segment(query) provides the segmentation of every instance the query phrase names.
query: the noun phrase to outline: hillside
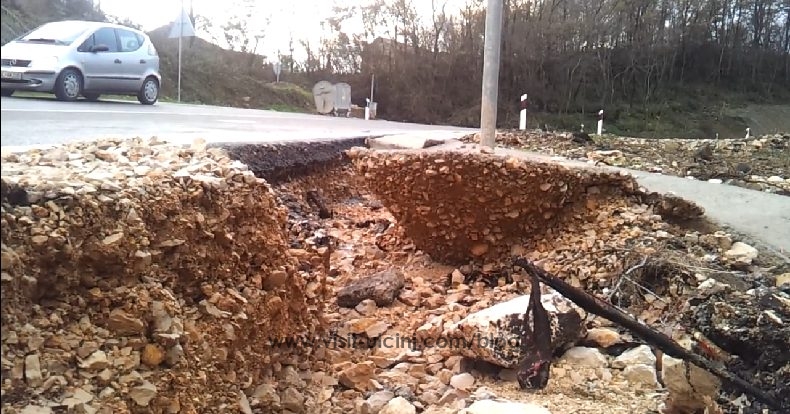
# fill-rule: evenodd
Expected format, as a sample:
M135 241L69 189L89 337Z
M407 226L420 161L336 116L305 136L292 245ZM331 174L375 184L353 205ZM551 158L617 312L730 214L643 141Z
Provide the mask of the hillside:
M290 111L312 111L314 107L312 93L298 85L286 82L274 83L275 78L270 66L264 66L261 56L227 50L199 38L183 38L182 43L182 101L235 107L272 109ZM168 39L169 27L163 27L148 33L160 54L160 65L163 78L163 95L172 98L177 96L178 57L178 39Z
M41 24L52 21L69 19L92 20L102 21L106 19L105 15L96 9L90 0L65 0L61 1L41 0L1 0L0 5L2 11L0 37L3 44Z
M733 10L749 15L728 0L720 12L710 0L698 3L693 11L695 16L722 13L721 36L710 38L686 27L682 21L671 21L671 36L658 24L664 11L652 7L642 19L645 24L631 27L611 1L603 1L604 9L618 25L599 33L592 24L574 25L573 14L588 19L579 9L568 9L562 18L538 19L527 11L524 0L516 0L505 10L507 35L503 38L499 91L499 128L518 127L519 96L526 91L530 98L528 126L567 130L594 131L598 109L605 109L605 133L651 138L742 138L747 127L756 135L790 130L790 54L790 24L774 18L768 30L738 25L732 18ZM311 112L315 109L309 88L320 79L351 84L353 104L363 105L370 92L370 74L375 74L375 99L378 103L378 118L398 121L475 127L479 126L484 10L472 6L455 22L440 14L433 17L444 25L432 27L409 26L406 30L407 43L381 38L370 44L362 43L351 34L335 31L319 48L309 51L306 62L297 62L294 74L283 70L281 83L274 84L274 75L261 56L228 50L199 38L184 39L181 101L225 106ZM110 20L88 0L2 0L2 43L46 21L66 19ZM168 39L169 25L149 33L160 53L164 100L177 97L177 39ZM390 7L366 9L362 5L344 14L391 21L407 21L408 11ZM590 49L584 39L609 38L619 27L630 35L608 48ZM778 0L764 0L777 13L785 13L790 23L790 14L774 7ZM552 42L542 32L559 36L563 42ZM669 8L681 7L675 0L666 2ZM733 31L744 32L738 37L725 35ZM375 4L393 5L385 0L375 0ZM649 42L651 37L661 41L657 46ZM689 44L676 40L690 36Z

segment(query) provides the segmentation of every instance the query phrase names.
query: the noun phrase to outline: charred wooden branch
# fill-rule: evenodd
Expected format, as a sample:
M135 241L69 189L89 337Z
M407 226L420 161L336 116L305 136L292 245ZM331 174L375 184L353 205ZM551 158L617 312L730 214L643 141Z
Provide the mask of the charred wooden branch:
M306 194L306 201L312 206L317 209L319 213L319 217L323 219L332 217L332 213L330 209L328 209L324 200L316 190L309 190Z
M526 356L519 364L517 371L517 379L521 389L531 388L540 389L545 388L548 383L552 356L551 345L551 336L549 316L541 302L541 293L539 280L536 275L531 274L531 289L529 303L523 319L523 328L524 336L521 340L521 353ZM532 328L530 324L529 317L532 313Z
M690 362L724 380L742 392L755 398L776 409L783 408L775 397L757 388L748 382L727 370L720 364L711 361L682 347L668 336L651 328L610 304L602 300L568 284L561 279L536 266L529 260L522 258L516 258L513 264L526 270L532 277L536 277L570 300L583 309L607 319L628 329L633 333L670 356Z

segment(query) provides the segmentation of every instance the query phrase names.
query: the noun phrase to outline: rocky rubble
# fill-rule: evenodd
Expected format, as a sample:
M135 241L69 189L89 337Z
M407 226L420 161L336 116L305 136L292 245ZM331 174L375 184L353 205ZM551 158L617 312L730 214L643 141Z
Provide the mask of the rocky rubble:
M732 394L707 373L658 352L607 321L587 315L546 287L542 301L555 306L559 340L547 389L526 392L518 388L514 371L503 358L491 358L491 348L456 346L485 335L506 335L529 288L525 275L509 264L509 254L522 254L561 277L615 303L690 347L716 348L705 337L733 324L710 303L726 302L729 294L783 281L781 275L767 278L769 257L761 251L756 255L726 232L682 229L668 218L700 213L692 205L632 190L628 176L592 176L542 164L537 166L466 154L455 157L349 151L358 164L317 171L270 186L261 180L225 179L228 191L210 190L187 179L170 178L183 167L215 171L214 177L247 177L244 166L229 161L222 150L184 149L110 141L104 144L138 163L153 163L135 151L149 151L172 167L152 187L127 182L139 179L125 165L97 163L92 167L127 171L118 191L97 191L116 200L86 219L91 233L69 223L68 240L76 246L61 263L54 251L35 250L20 224L3 228L3 319L3 366L3 412L55 412L71 404L73 412L409 413L614 413L659 412L662 407L756 413L748 398ZM117 231L148 240L151 259L147 267L123 262L98 276L98 262L85 259L92 248ZM34 223L34 206L19 206L21 177L38 177L27 154L3 166L3 219ZM442 222L430 229L437 233L495 235L486 253L474 256L469 245L409 230L425 228L408 220L435 220L441 207ZM531 231L501 232L507 196L511 205L533 218ZM461 165L457 172L475 185L459 186L471 198L463 204L444 194L451 172L435 165ZM88 268L78 277L64 270L49 277L67 287L40 293L27 275L45 280L48 268L77 270L69 261ZM273 333L322 341L297 348L267 346L265 340ZM680 323L681 316L696 314L698 320L715 319L711 331L694 332L696 322ZM567 199L548 197L539 187L546 182L560 189L565 182ZM144 223L129 232L124 206L134 207ZM320 198L332 214L322 215L306 195ZM782 380L762 365L767 387ZM84 212L91 196L69 198ZM508 183L529 176L532 168L543 181ZM747 336L759 348L763 339L756 327ZM548 211L563 219L541 224L541 214ZM175 238L185 241L177 246L150 247ZM135 250L114 250L116 257L134 257ZM90 154L94 149L66 148L67 153ZM210 237L200 223L216 224ZM747 331L752 319L744 318L738 329ZM773 291L781 303L787 296L778 289ZM70 177L72 163L58 174ZM492 183L509 191L500 197ZM399 191L417 197L413 205ZM410 178L413 190L398 182ZM735 306L749 306L748 295ZM161 197L145 204L149 193ZM549 207L534 205L547 199ZM77 173L68 182L80 182Z
M790 196L790 134L772 134L744 139L651 139L610 136L592 136L590 143L584 145L574 141L571 134L536 131L502 130L497 133L497 142L503 145L551 155L663 174L668 174L716 183L723 183ZM466 142L479 142L475 134L461 138Z
M285 231L286 212L278 203L269 185L218 149L206 149L198 142L191 148L171 147L157 140L106 140L2 156L2 396L4 412L43 412L125 413L227 412L237 406L270 407L261 388L274 383L283 363L290 362L295 386L273 396L296 412L303 412L299 372L307 369L309 352L274 349L268 339L301 333L320 334L325 298L321 296L324 273L320 266L300 267L300 260L322 263L320 251L289 252Z
M445 271L446 298L432 301L416 283L406 286L400 296L405 304L414 306L413 297L434 311L410 324L418 337L445 337L469 316L519 297L525 291L524 276L508 266L506 255L474 254L463 235L478 231L499 235L499 221L509 213L505 206L524 212L523 206L506 199L523 187L523 193L548 182L577 180L567 186L583 194L576 203L566 203L563 218L514 242L514 238L492 236L487 239L498 251L525 255L549 271L626 308L648 324L661 326L691 348L697 343L694 324L679 328L678 317L689 309L688 297L697 290L726 282L738 286L767 283L769 279L751 278L750 273L766 259L744 241L735 241L725 232L699 233L665 220L684 212L696 218L701 212L691 206L653 194L643 194L633 190L622 176L598 177L592 191L585 191L586 171L571 171L556 167L552 174L540 175L542 163L518 162L508 159L467 153L394 151L376 152L355 149L350 151L358 171L365 176L369 189L381 199L403 230L401 246L413 246L456 267ZM589 348L571 348L553 369L548 394L566 386L578 392L580 384L606 384L607 389L630 388L647 392L638 398L657 409L659 399L672 408L714 409L717 403L730 403L720 397L721 384L710 373L668 356L655 356L653 351L604 328L605 323L584 324L596 335L569 339L567 343L598 347L607 354L596 353ZM476 376L493 371L495 379L514 381L508 362L491 357L490 349L478 353L467 349L447 349L439 354L493 362L494 367L482 365ZM483 334L507 325L506 314L488 324L475 324ZM438 164L445 168L435 173L420 174ZM395 362L408 360L408 352L401 352ZM699 339L707 347L713 346L708 339ZM606 188L607 197L594 197ZM523 174L535 180L519 179ZM536 174L522 173L535 168ZM483 213L489 217L477 221ZM587 390L597 395L607 393Z

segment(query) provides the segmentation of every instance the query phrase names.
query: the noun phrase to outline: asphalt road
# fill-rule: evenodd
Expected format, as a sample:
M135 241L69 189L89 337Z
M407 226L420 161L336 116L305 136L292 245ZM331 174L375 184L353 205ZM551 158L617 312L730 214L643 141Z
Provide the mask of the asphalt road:
M423 133L451 137L478 131L473 129L392 122L383 120L372 120L236 108L168 103L160 102L152 106L144 106L135 101L61 102L49 97L3 97L0 105L2 112L0 134L3 147L33 146L57 144L72 141L111 137L155 136L173 142L189 142L201 137L211 142L255 142L299 139L324 139Z
M786 260L790 261L790 197L742 188L724 184L716 184L672 176L650 173L642 171L628 170L640 184L649 190L661 193L671 193L695 203L705 209L705 214L714 220L762 245L754 247L769 249Z

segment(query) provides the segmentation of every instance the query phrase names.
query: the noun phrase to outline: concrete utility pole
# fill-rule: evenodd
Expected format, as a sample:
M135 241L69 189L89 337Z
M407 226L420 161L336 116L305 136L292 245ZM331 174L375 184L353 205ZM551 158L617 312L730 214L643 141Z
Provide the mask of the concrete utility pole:
M182 48L183 26L183 22L182 15L179 15L179 19L182 19L179 22L178 50L178 67L177 90L177 102L181 102L181 86L182 64ZM184 2L185 1L181 0L181 12L183 15L184 7Z
M498 82L500 59L503 4L503 0L487 0L485 35L484 62L482 85L481 114L481 145L493 148L495 144L497 112Z

